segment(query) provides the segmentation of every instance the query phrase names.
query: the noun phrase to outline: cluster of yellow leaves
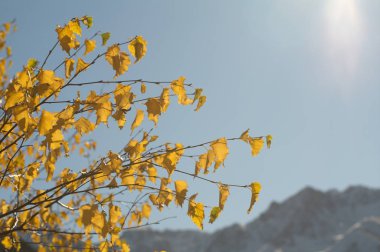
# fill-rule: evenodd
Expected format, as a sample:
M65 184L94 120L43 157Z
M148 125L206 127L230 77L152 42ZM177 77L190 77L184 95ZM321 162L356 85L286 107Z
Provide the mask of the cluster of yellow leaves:
M251 148L251 151L253 156L257 156L260 152L262 149L264 145L264 142L263 137L253 137L249 136L249 129L242 133L242 134L240 137L240 139L249 144ZM267 147L268 149L271 147L272 137L271 135L268 135L264 138L266 138Z
M70 54L70 50L72 49L76 49L80 46L80 42L77 40L77 36L81 36L82 34L81 23L85 25L89 28L92 26L92 18L88 16L85 16L81 18L75 18L70 21L66 25L62 27L58 26L56 30L58 36L58 40L63 50L68 54ZM86 46L86 53L87 51L87 44Z
M11 49L5 46L5 39L11 27L10 23L4 24L4 30L0 30L0 51L6 48L6 58L0 58L0 93L4 99L0 105L4 112L10 115L6 123L0 125L0 132L6 139L0 142L0 149L5 151L0 153L0 167L5 179L1 179L0 186L5 189L9 188L23 198L31 198L32 210L19 212L16 219L15 215L0 220L0 227L12 227L17 222L27 222L32 227L39 228L44 227L57 228L61 227L74 218L87 237L94 232L98 234L100 243L96 246L101 252L116 248L129 252L129 246L118 238L125 225L137 227L149 220L153 206L161 211L172 202L182 208L187 201L187 214L198 228L203 229L206 205L196 201L197 193L188 198L189 184L184 180L172 180L172 175L177 169L186 149L203 146L207 148L206 152L198 156L195 166L194 176L197 177L202 170L205 175L209 173L208 169L213 165L215 171L224 163L229 153L228 140L224 137L202 145L185 147L179 143L173 144L167 143L156 147L147 147L159 138L141 130L136 135L143 134L141 139L131 138L121 153L111 152L93 162L86 168L77 167L58 169L60 173L55 172L63 153L66 158L79 146L79 155L89 157L87 152L96 148L96 141L81 139L102 124L108 126L111 117L115 120L120 129L126 125L128 112L135 111L134 118L130 126L131 134L143 124L145 117L157 125L161 115L167 111L172 95L180 105L196 105L195 112L205 104L206 99L201 88L197 88L190 93L191 84L185 83L185 77L181 76L167 86L163 83L139 80L134 82L122 81L106 81L116 84L113 90L106 92L89 91L84 100L78 91L76 99L60 102L61 89L75 85L71 81L94 64L96 60L103 56L115 72L114 79L127 72L131 64L130 56L134 57L134 63L139 62L147 53L147 43L142 36L137 36L126 43L113 44L88 63L77 55L78 51L84 47L83 58L95 51L97 42L93 37L80 42L83 26L92 27L92 17L85 16L81 18L74 18L62 27L56 28L59 44L68 55L62 63L64 70L59 78L59 72L41 67L36 59L30 59L21 71L5 86L9 64L7 60L11 54ZM115 196L123 192L124 188L130 191L140 192L146 189L153 190L142 204L132 206L128 214L124 214ZM39 246L39 252L50 250L49 244L62 246L83 240L83 236L74 234L65 236L53 234L49 241L35 234L31 234L32 241L38 243L45 242L48 246ZM213 223L223 210L230 193L230 185L214 182L218 185L219 203L211 209L209 222ZM247 130L239 138L250 145L253 157L259 154L264 144L264 137L250 137ZM162 91L156 96L136 100L136 93L146 94L147 84L163 84ZM47 186L55 184L56 191L35 190L33 183L42 174L46 174ZM19 248L19 240L16 236L4 236L1 242L6 249ZM257 200L262 186L255 181L249 187L252 192L249 213ZM16 206L1 200L1 214L10 213ZM102 47L106 44L110 37L110 32L100 34ZM26 143L25 151L20 151L16 143L21 139ZM58 203L65 210L61 211L53 211L52 205ZM64 107L53 106L54 111L46 103L65 103ZM85 242L86 247L85 251L91 251L91 238ZM272 138L269 134L265 139L269 149ZM140 84L139 93L132 89L133 84ZM128 52L121 47L127 43ZM103 193L104 189L109 189L108 195ZM62 203L61 199L67 199L68 203ZM56 98L55 102L51 102L50 98Z
M198 175L200 170L202 169L204 170L204 174L208 174L208 169L214 162L214 171L216 171L224 162L224 161L229 153L229 151L226 138L221 138L211 142L209 150L205 153L200 155L198 160L195 165L195 175Z

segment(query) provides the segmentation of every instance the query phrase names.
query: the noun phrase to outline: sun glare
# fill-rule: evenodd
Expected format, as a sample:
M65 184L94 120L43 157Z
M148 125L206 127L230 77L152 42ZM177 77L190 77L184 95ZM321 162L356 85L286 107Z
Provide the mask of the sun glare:
M348 78L352 77L355 73L360 55L361 43L364 31L363 28L363 23L356 0L328 0L326 8L325 26L326 35L325 33L327 51L329 63L335 72Z

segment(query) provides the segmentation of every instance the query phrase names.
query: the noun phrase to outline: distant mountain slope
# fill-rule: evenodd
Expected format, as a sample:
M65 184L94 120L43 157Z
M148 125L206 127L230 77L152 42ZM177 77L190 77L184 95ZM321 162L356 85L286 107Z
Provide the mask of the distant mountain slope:
M334 190L324 192L308 187L281 203L272 203L269 209L252 222L245 225L233 225L210 234L197 231L155 231L148 229L144 230L128 231L123 235L131 245L132 251L145 252L157 250L166 250L170 252L228 252L232 251L239 252L249 252L253 251L264 252L275 251L279 252L318 251L328 252L337 251L380 251L380 190L357 186L351 187L342 192Z

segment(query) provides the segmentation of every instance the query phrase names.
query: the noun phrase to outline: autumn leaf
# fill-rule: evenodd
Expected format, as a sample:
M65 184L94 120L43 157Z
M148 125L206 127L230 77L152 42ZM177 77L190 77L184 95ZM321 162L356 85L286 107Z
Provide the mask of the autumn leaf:
M119 46L115 44L109 47L105 55L105 57L109 64L112 66L113 70L115 70L115 74L114 78L115 78L124 73L128 70L128 66L131 64L129 57L127 53L120 51L120 50Z
M78 58L77 63L76 69L76 73L74 74L77 74L87 69L89 65L89 64L85 62L85 61L80 58Z
M170 103L170 98L169 94L170 94L169 88L164 88L161 94L160 99L160 104L162 112L165 112L167 109Z
M203 91L204 90L200 88L196 88L195 91L193 100L192 104L193 103L201 97Z
M182 205L186 197L187 191L187 185L186 181L178 180L176 181L175 181L176 199L176 204L181 206L182 208Z
M188 215L196 226L200 229L203 230L204 211L204 207L202 203L199 203L195 202L195 199L197 195L196 193L189 198L188 211Z
M85 43L85 51L84 55L86 55L91 52L96 48L96 41L94 40L87 40L86 38Z
M144 118L144 111L139 109L136 112L136 116L131 126L131 135L135 128L136 128L141 125L142 122Z
M116 105L120 110L127 111L130 109L132 102L134 98L134 94L131 91L131 86L129 85L124 85L119 83L116 87L113 93Z
M264 144L264 140L261 138L254 138L250 137L249 139L249 143L251 147L251 151L253 156L257 156L261 150Z
M249 130L248 128L247 130L243 132L239 138L244 141L244 142L249 143L249 138L250 138L248 134Z
M222 211L224 208L224 206L227 199L229 195L229 187L226 185L220 184L218 185L219 191L219 207Z
M250 184L250 188L252 193L251 198L249 209L247 211L248 215L250 213L254 205L258 199L259 194L261 190L261 186L259 182L254 182Z
M74 124L74 126L78 133L82 135L84 133L86 134L94 130L95 129L95 125L90 121L87 119L83 117L80 117Z
M108 32L103 33L101 34L102 42L102 46L106 45L106 44L110 37L110 33Z
M214 169L216 170L220 165L224 163L224 161L229 153L229 150L227 146L227 142L226 138L221 138L211 143L210 146L215 156L215 164Z
M137 36L136 38L131 41L128 45L128 48L131 53L135 58L135 62L133 63L137 63L141 58L145 56L147 49L147 43L145 39L141 36Z
M65 76L67 80L71 75L71 74L74 69L75 60L73 59L66 58L65 61Z
M4 247L6 249L11 249L13 247L11 238L9 236L5 236L2 240L1 243Z
M83 23L83 24L87 26L87 28L91 28L93 24L93 18L90 16L83 16L81 20Z
M220 207L213 207L210 213L209 223L212 224L219 216L222 210L221 211Z
M55 125L58 119L55 114L48 112L50 111L43 110L41 115L40 120L38 124L38 130L40 135L46 135Z
M147 108L148 118L148 119L152 121L157 125L159 116L161 115L161 103L159 99L157 98L149 98L145 104Z
M196 108L195 111L199 111L199 110L205 103L207 99L206 96L200 96L198 100L198 103Z
M266 138L266 142L268 150L271 146L272 140L272 136L271 135L267 135Z
M173 91L177 96L178 100L178 104L186 105L191 104L192 104L193 100L188 98L186 92L184 85L185 79L185 77L181 76L176 80L172 81L170 85Z
M143 95L146 91L146 85L143 83L141 83L140 90L140 91Z

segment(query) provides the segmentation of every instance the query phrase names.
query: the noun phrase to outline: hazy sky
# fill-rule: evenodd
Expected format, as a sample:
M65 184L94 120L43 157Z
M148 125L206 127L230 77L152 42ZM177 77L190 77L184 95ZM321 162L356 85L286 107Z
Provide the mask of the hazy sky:
M1 22L16 18L19 31L12 35L14 71L32 57L43 59L56 40L55 26L67 22L71 17L89 15L94 17L94 30L111 31L111 42L119 42L137 34L143 35L148 40L148 55L126 74L126 78L142 78L154 80L173 80L183 75L196 86L203 88L209 100L199 113L194 113L191 108L185 108L174 105L162 118L156 132L162 136L162 141L179 141L185 144L195 144L224 136L231 137L238 136L249 127L255 135L273 134L273 146L270 151L265 150L256 158L251 158L249 147L243 143L230 144L230 155L223 168L212 178L229 183L247 184L253 181L261 181L263 188L260 199L251 215L246 215L250 195L249 191L232 189L223 214L213 225L206 225L205 229L209 231L237 222L245 224L266 209L273 200L280 201L308 185L325 190L334 188L343 189L350 185L380 186L380 14L380 0L310 0L298 1L294 0L188 1L16 1L4 0L1 5L0 12ZM117 150L130 140L128 131L100 127L96 136L100 137L98 153L103 153L110 149ZM196 228L186 216L186 210L179 210L173 206L171 211L162 215L154 215L153 219L176 215L178 219L165 221L158 228ZM199 199L210 205L217 204L217 188L196 180L195 184L200 193ZM87 80L99 80L104 73L112 79L108 69L103 73L101 68L87 76ZM181 165L180 169L193 171L193 165Z

